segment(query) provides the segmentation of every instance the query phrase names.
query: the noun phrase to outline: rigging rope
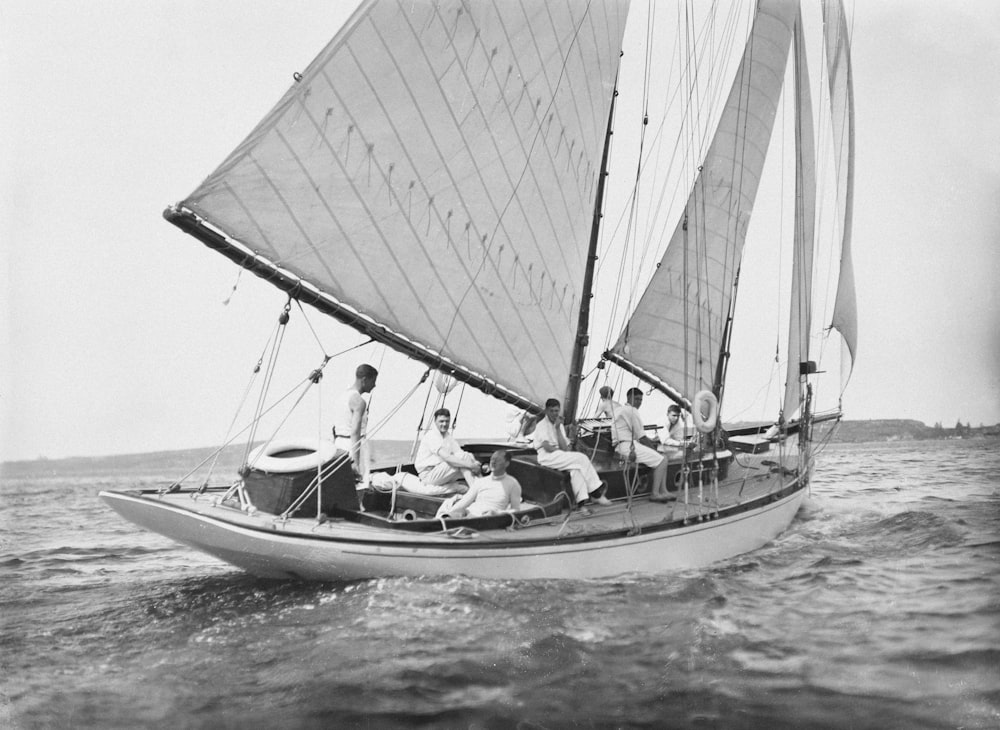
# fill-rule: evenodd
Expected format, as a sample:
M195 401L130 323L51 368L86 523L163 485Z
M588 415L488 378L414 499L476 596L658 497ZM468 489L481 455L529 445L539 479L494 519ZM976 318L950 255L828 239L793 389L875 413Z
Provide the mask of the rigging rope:
M257 406L255 410L250 432L245 448L242 462L246 466L262 413L281 347L289 318L289 314L291 306L291 296L278 317L278 326L277 335L273 343L258 398Z
M262 411L258 408L251 420L238 431L232 434L232 428L244 406L254 381L259 373L265 356L272 346L279 347L275 337L279 329L284 327L279 316L278 322L272 330L258 359L221 445L180 478L174 481L159 492L173 491L211 461L202 485L202 492L206 488L222 452L244 433L250 431L241 461L245 465L254 441L254 435L260 421L306 383L312 379L318 370L322 370L329 361L371 343L372 339L347 348L333 355L324 355L324 360L318 369L314 369L308 376L294 385L283 395Z
M424 429L423 424L427 414L427 409L433 388L433 382L428 386L427 395L417 425L416 434L411 447L410 460L412 461L415 457L421 435ZM431 372L429 367L424 376L424 380L428 379Z
M372 435L378 432L405 404L427 378L430 371L428 370L413 387L382 420L377 423L374 427L370 427L362 437L362 441L371 441ZM310 484L282 514L281 518L286 519L296 511L312 494L318 488L318 481L314 479ZM346 452L337 457L329 463L327 473L332 473L349 459L350 453Z
M658 219L669 194L668 210L672 210L676 197L690 189L682 182L678 184L674 181L676 162L679 151L689 148L692 160L700 160L703 155L705 130L692 135L692 144L683 145L681 141L687 128L700 129L707 125L700 123L701 115L697 112L689 118L700 120L698 125L677 125L678 134L674 144L667 147L671 152L670 160L665 166L659 158L662 145L661 137L670 118L672 107L682 99L687 99L689 112L692 106L701 107L700 95L687 83L687 94L681 94L692 67L707 65L709 73L709 99L706 109L710 114L720 100L717 88L726 83L723 75L714 73L718 60L729 53L735 40L738 13L736 8L731 8L723 25L721 43L705 42L705 37L714 40L715 29L714 12L710 14L710 21L702 25L693 43L699 51L690 51L686 56L681 52L680 33L674 34L675 49L677 50L679 75L664 95L663 109L652 140L652 149L645 159L639 158L642 172L651 167L654 174L654 188L661 191L650 210L656 209L653 218ZM623 255L609 256L611 249L619 239L619 233L627 219L631 223L636 187L632 190L612 231L602 227L602 246L597 273L601 273L604 261L619 261L619 267L615 284L615 300L620 299L628 259ZM630 312L622 312L613 304L607 322L605 335L606 349L614 343L612 339L625 329ZM664 234L661 228L648 223L643 252L638 260L645 262L658 242L670 236L670 230ZM694 33L691 29L692 20L688 17L687 46L691 47ZM664 170L664 181L659 188L655 183L655 174ZM633 276L633 287L642 286L637 270ZM665 218L661 226L674 226L675 222ZM678 16L677 27L683 27L685 22ZM682 180L691 178L681 174Z
M296 303L307 325L323 354L328 355L321 340L308 317L305 310L302 305L300 300L296 299Z

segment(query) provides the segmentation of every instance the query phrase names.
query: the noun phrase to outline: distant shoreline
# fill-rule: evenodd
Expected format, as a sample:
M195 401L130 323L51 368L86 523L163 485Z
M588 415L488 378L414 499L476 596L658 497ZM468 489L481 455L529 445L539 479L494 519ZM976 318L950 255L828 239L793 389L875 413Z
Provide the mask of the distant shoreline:
M831 441L835 443L861 443L969 438L1000 438L1000 424L976 427L958 424L954 427L945 428L939 424L928 426L921 421L904 419L841 420ZM32 459L9 460L0 462L3 472L42 463L64 466L78 465L84 467L99 461L106 465L110 463L123 469L131 469L142 466L155 469L158 464L176 464L178 460L189 461L192 466L214 454L214 446L149 452L49 458L42 456ZM387 439L373 441L374 451L389 451L397 453L413 444L410 440ZM219 458L220 464L241 461L245 445L239 444L224 448ZM481 437L461 440L487 442L496 441L497 437Z
M832 441L843 443L881 442L927 440L941 440L965 438L987 438L1000 436L1000 424L989 426L982 425L975 427L958 423L955 427L945 428L940 423L930 426L916 420L896 419L873 419L869 420L842 420Z

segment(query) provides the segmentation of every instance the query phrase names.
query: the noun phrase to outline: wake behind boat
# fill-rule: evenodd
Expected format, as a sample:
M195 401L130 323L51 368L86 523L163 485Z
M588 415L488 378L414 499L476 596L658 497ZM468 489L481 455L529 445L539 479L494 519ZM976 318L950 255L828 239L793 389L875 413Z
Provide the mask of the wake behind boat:
M290 295L271 349L240 475L228 484L178 482L153 490L100 493L125 518L261 576L318 580L461 573L492 578L586 578L697 567L758 548L788 528L806 493L815 458L814 423L840 419L839 406L819 414L813 300L836 293L827 337L846 348L848 376L856 347L856 322L849 236L853 187L853 117L847 24L840 1L824 3L820 51L825 58L826 111L815 134L803 18L795 1L762 0L753 11L734 69L705 53L723 36L733 48L742 9L687 30L671 93L681 106L674 147L639 142L637 176L621 175L630 233L618 238L602 226L608 206L609 161L619 92L630 79L619 79L628 2L494 4L481 0L399 3L366 1L255 129L192 194L163 214L170 222ZM424 378L439 407L456 382L483 391L519 414L511 442L466 444L470 475L492 465L494 479L516 479L520 498L485 514L450 513L449 490L428 489L425 472L409 461L369 472L362 435L325 443L288 442L272 432L262 447L250 450L264 416L273 407L267 387L292 304L306 304L430 369ZM790 260L775 267L787 274L783 389L773 422L726 430L721 419L738 311L736 302L747 234L783 93L794 106L794 201L789 206ZM640 386L681 409L680 441L650 439L637 413ZM559 432L559 408L570 438L556 450L585 457L593 502L537 434ZM609 276L620 296L600 309L598 258L619 266ZM836 209L825 259L815 221L824 199ZM817 137L833 159L831 185L817 184ZM603 353L587 360L595 319L609 327ZM814 283L823 260L834 269L835 292ZM667 217L669 199L681 185L689 191L684 208ZM304 380L301 398L320 382L330 355ZM602 385L601 418L579 418L591 405ZM640 138L644 140L650 105L644 95ZM471 475L453 490L480 489ZM673 177L662 172L681 159ZM629 394L623 406L612 393Z

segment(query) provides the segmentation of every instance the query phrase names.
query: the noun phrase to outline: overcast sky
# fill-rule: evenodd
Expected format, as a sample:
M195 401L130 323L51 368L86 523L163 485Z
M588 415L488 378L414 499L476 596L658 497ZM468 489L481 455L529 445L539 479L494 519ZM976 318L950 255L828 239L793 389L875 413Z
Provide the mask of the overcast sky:
M162 208L185 197L248 132L349 15L353 3L296 3L98 0L74 2L4 0L0 5L0 236L0 460L122 453L210 445L221 440L285 298L161 219ZM1000 35L1000 2L883 1L852 6L857 130L857 173L853 240L861 325L857 365L843 404L848 418L915 418L925 423L1000 422ZM387 372L375 394L383 412L414 385L420 369L404 367L392 354L371 347L332 362L323 388L341 390L357 362L370 360ZM350 331L308 311L308 320L331 353L363 341ZM323 355L296 309L297 338L287 346L305 374ZM383 437L410 437L414 422Z

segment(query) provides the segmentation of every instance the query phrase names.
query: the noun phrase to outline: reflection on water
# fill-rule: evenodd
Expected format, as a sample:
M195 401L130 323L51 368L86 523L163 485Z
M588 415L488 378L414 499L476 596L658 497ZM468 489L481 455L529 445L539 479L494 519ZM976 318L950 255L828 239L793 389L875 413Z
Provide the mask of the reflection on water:
M262 581L125 523L96 499L97 490L169 481L188 465L158 463L156 473L134 464L60 471L60 461L33 465L3 475L0 557L2 613L0 726L23 727L642 727L995 727L1000 725L1000 653L995 640L1000 619L1000 454L995 441L956 441L832 446L823 454L810 497L789 531L767 547L704 571L577 582L482 581L465 578L384 579L326 586Z

